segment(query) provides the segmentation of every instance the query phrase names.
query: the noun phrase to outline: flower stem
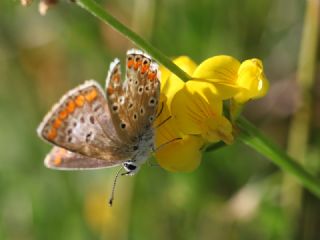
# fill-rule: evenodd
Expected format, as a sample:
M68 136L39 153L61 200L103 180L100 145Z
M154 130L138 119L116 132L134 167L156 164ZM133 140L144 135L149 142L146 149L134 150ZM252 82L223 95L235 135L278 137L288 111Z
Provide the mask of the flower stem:
M290 157L281 149L273 143L267 138L254 126L244 118L240 117L237 121L237 125L241 130L238 138L246 144L268 158L286 172L288 172L295 176L303 185L318 197L320 198L320 182L314 177L309 173L299 164Z
M260 153L269 158L273 162L284 170L292 174L308 189L320 198L320 183L282 150L265 137L262 133L244 118L241 117L236 121L241 131L238 137L246 144ZM160 51L142 38L137 34L121 23L107 12L93 0L77 0L76 3L96 17L112 27L151 55L157 61L182 80L186 81L192 78L182 70Z
M107 12L99 5L93 0L79 0L75 2L83 8L89 12L93 15L112 27L138 46L144 50L154 58L159 63L164 66L181 79L186 81L192 78L176 65L166 56L160 51L145 40L137 34L131 30Z

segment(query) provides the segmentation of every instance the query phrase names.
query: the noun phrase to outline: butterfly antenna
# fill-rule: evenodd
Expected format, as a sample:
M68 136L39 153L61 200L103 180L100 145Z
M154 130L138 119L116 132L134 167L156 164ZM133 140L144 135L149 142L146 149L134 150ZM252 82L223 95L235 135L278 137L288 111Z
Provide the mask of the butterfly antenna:
M111 194L109 201L110 208L112 206L114 198L115 189L117 181L118 178L122 169L122 165L121 168L118 170L114 180Z

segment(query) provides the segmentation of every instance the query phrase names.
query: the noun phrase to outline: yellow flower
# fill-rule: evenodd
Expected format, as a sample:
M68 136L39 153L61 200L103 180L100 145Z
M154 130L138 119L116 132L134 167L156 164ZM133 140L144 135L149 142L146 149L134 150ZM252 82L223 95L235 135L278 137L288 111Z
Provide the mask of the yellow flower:
M218 81L218 82L222 82L236 84L237 77L237 73L240 66L240 62L236 59L230 56L222 55L218 56L215 56L207 59L200 64L197 68L193 74L193 78L197 78L200 80L205 80L214 83Z
M168 101L170 112L175 119L177 124L176 127L180 129L184 134L198 135L209 142L217 142L221 140L229 144L233 142L232 129L232 124L223 116L222 109L223 104L222 100L230 98L239 93L239 87L228 80L233 77L240 65L236 60L230 57L224 57L222 61L214 61L212 66L210 59L203 62L197 68L191 60L184 57L175 62L178 66L188 70L188 74L192 76L192 80L186 82L183 87L179 84L179 90L175 92L175 96L169 96L173 99L169 102ZM175 74L166 78L170 80L174 79L177 82ZM228 70L224 72L225 67L220 66L229 66ZM189 63L192 67L187 67ZM224 81L223 77L227 78Z
M204 141L201 137L183 134L177 127L176 117L171 114L171 102L177 92L184 88L185 83L166 69L162 68L161 71L161 94L159 110L161 113L154 123L154 127L156 128L156 152L155 154L158 162L161 167L169 171L176 172L191 172L199 166L201 159L201 149L204 145ZM194 71L196 65L192 60L187 57L180 57L174 60L175 65L176 64L186 72L190 73Z
M251 99L261 97L265 95L268 89L268 82L263 72L263 67L261 61L257 59L246 60L242 63L230 56L218 56L210 58L204 61L198 66L188 57L183 56L174 60L174 63L191 76L191 80L184 82L166 69L162 68L160 108L161 114L156 120L154 126L156 129L156 154L157 160L162 167L170 171L192 171L200 164L201 158L201 150L205 143L223 141L228 144L233 143L233 130L232 125L228 119L223 115L223 100L232 100L231 113L232 119L241 108L242 104Z

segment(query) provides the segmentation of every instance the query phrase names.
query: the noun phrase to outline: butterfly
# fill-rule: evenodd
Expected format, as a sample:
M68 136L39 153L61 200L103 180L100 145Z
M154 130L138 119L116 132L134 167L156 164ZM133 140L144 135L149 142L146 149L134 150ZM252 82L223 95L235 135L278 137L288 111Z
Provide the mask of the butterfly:
M54 145L44 161L45 166L52 169L65 170L79 170L107 168L122 165L125 171L124 175L134 175L146 160L154 147L154 132L153 123L156 118L160 92L160 73L157 63L149 56L141 51L133 49L127 52L126 59L126 70L125 81L121 82L121 69L119 59L115 59L110 65L109 71L106 80L106 86L104 91L96 81L90 80L66 93L44 118L37 130L38 135L46 141Z

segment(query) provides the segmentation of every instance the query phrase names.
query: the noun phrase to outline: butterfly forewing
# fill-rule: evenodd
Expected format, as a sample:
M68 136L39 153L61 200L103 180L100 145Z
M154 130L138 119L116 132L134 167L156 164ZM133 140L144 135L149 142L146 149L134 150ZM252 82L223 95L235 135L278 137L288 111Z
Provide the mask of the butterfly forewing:
M110 112L103 92L97 83L91 80L70 91L62 97L59 103L55 105L42 122L38 129L38 134L46 140L56 145L71 151L76 152L88 157L111 161L122 161L126 160L131 156L123 149L125 148L112 123L110 116Z

